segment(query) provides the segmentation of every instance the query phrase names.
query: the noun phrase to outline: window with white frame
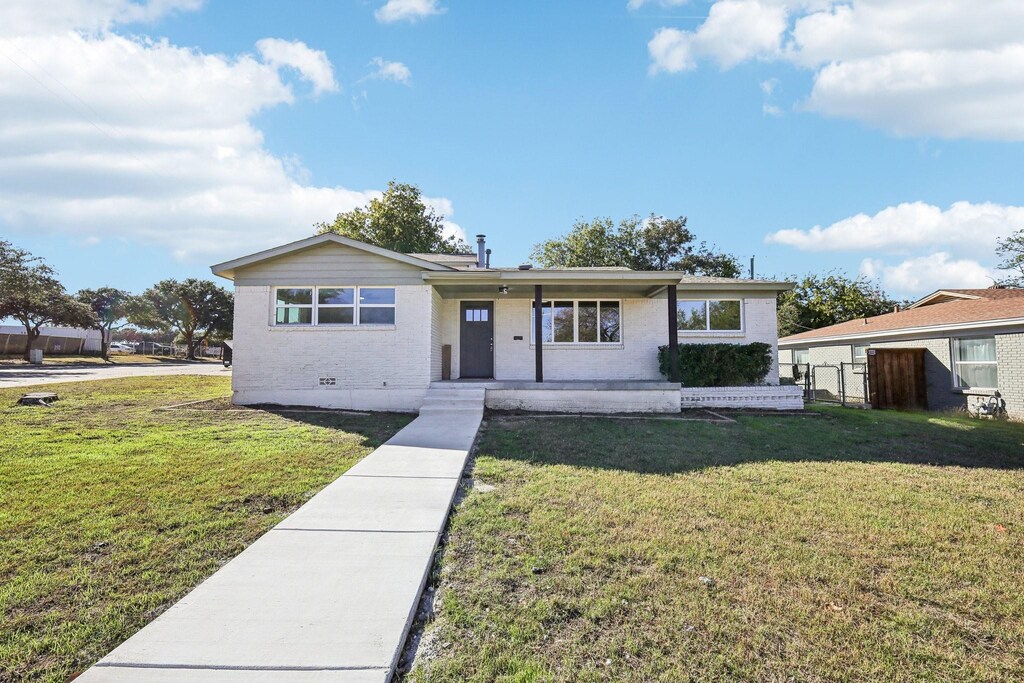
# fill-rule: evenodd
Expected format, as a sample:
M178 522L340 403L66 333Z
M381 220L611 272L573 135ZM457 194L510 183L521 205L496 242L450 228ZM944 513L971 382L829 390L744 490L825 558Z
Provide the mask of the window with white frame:
M542 342L547 343L584 344L621 343L621 302L606 300L553 300L542 302ZM535 303L531 307L531 343L535 343L535 331L532 318Z
M793 363L800 365L809 365L809 349L794 349L792 353L793 355Z
M276 288L275 293L275 324L280 325L313 324L313 288Z
M862 363L867 361L867 351L870 345L868 344L854 344L852 347L853 360L856 362Z
M979 337L979 338L952 339L953 350L954 382L956 387L963 388L979 388L994 389L998 387L995 337Z
M708 300L681 300L677 302L677 328L680 332L705 331L742 331L742 300L721 299L723 300L710 299Z
M312 325L335 326L371 325L394 325L396 320L395 287L356 287L325 286L321 287L275 287L275 325Z

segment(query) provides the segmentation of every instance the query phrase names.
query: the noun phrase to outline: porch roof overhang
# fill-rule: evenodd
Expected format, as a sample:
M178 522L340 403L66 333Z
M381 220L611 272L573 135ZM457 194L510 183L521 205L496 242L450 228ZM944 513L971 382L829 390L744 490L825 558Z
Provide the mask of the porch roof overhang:
M535 285L543 285L545 298L569 297L577 295L586 296L653 297L679 281L679 274L621 270L592 271L542 270L510 271L491 270L466 272L424 272L422 276L425 282L432 285L443 298L483 298L490 299L500 295L506 298L533 298ZM507 288L507 292L502 292L501 288Z
M792 288L793 284L770 281L721 278L699 278L666 271L635 271L623 269L603 269L555 270L532 269L528 270L480 270L449 272L422 272L423 281L434 286L443 298L471 298L492 299L499 295L508 298L533 298L535 285L543 285L545 298L584 296L598 297L654 298L664 294L669 287L677 286L687 291L697 292L732 291L738 290L774 293ZM508 292L499 291L507 286Z

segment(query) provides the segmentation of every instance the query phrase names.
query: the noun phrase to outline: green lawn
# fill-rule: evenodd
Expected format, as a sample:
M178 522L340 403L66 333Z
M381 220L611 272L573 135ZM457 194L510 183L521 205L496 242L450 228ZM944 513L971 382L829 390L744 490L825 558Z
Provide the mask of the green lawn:
M155 407L230 394L229 379L208 377L158 377L47 385L62 397L52 408L13 406L22 389L0 390L0 659L0 680L65 681L124 640L409 421L409 416L272 413L263 411L153 411Z
M809 417L738 417L738 424L586 419L490 419L481 438L474 476L495 489L471 491L456 510L438 574L437 616L427 629L411 681L1021 681L1024 672L1024 426L931 415L824 409Z

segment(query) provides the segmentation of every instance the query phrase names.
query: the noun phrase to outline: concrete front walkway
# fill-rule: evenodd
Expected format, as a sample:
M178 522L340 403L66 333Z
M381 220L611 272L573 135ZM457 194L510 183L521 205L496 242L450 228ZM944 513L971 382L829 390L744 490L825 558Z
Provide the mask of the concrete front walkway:
M164 613L75 680L82 683L191 681L384 682L391 678L433 560L433 555L482 418L485 392L452 394L432 388L417 419L327 487Z

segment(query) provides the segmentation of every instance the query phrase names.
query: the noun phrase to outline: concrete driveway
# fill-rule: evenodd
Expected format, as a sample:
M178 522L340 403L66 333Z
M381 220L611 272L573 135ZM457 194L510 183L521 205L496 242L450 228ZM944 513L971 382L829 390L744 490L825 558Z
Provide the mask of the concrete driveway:
M42 366L23 365L13 366L0 366L0 388L7 388L45 384L131 377L174 375L203 375L230 376L230 370L219 363L211 362L183 363L167 362L169 363L139 364L58 366L60 365Z

